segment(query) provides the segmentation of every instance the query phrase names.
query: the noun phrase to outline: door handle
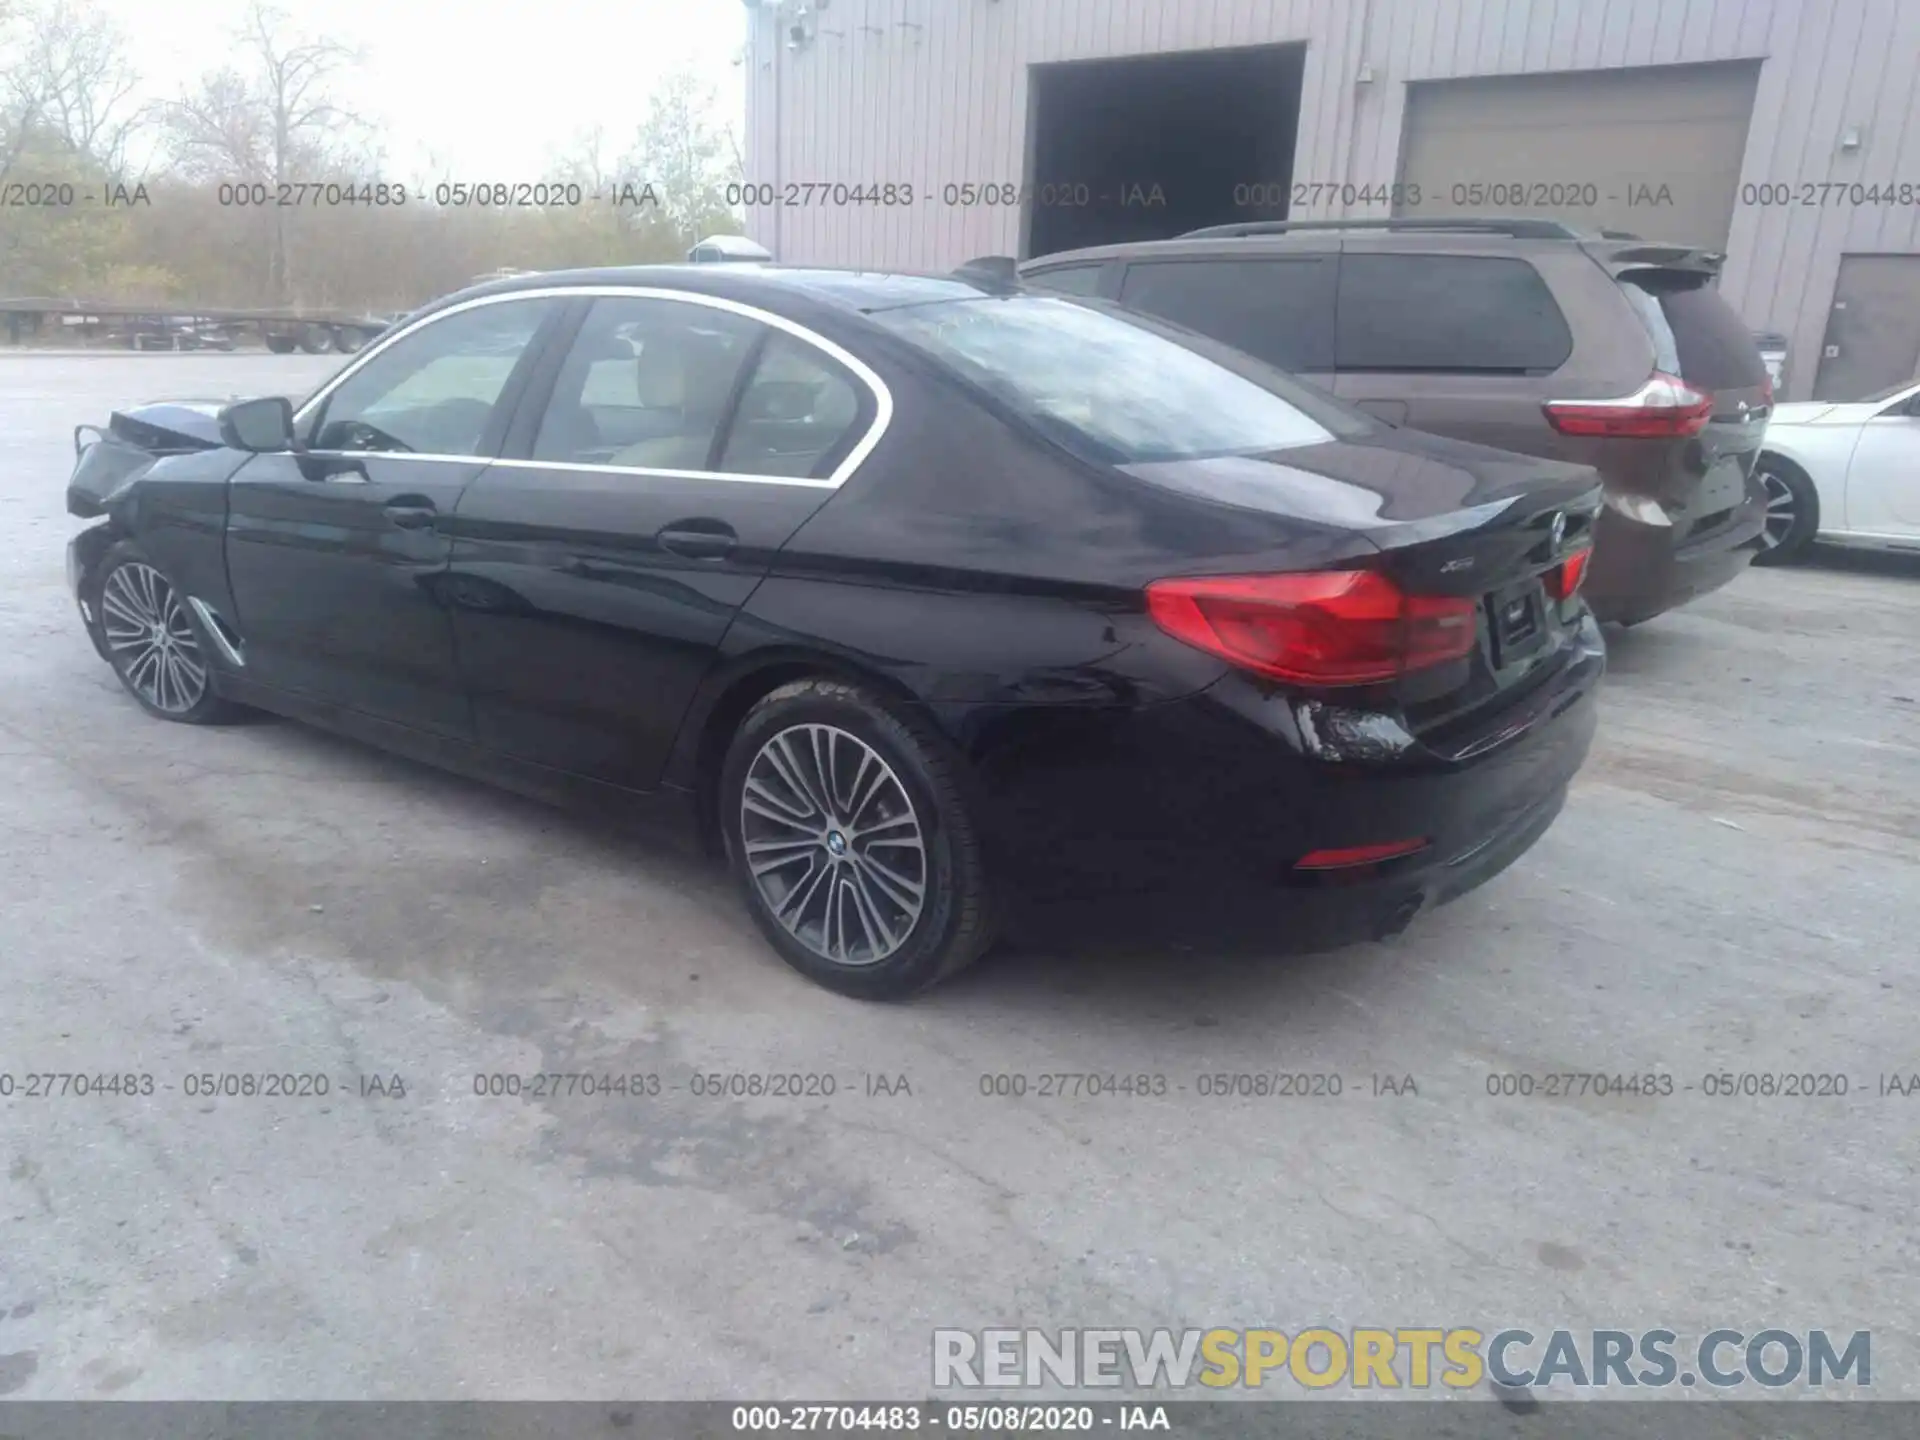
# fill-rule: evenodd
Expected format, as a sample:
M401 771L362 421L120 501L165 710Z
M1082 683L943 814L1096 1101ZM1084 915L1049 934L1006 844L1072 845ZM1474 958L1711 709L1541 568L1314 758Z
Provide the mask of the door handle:
M704 560L720 560L730 554L737 547L738 537L733 528L723 522L708 520L689 520L672 523L657 533L656 540L661 549L684 558Z
M404 529L423 529L432 526L437 519L437 509L430 500L420 496L400 496L383 506L384 512L393 524Z

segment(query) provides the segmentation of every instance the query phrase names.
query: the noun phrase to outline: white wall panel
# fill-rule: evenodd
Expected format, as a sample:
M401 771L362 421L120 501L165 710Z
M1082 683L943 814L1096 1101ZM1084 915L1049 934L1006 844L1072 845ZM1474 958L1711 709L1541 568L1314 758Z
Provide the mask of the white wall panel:
M753 25L747 135L750 178L760 181L911 182L921 194L912 208L826 207L748 212L748 232L788 261L941 269L974 255L1017 251L1021 220L1016 210L942 206L943 183L1023 180L1032 64L1228 45L1306 42L1294 178L1380 186L1396 175L1409 80L1748 58L1764 61L1741 178L1748 183L1817 181L1920 182L1920 0L831 0L815 40L797 53L786 50L781 23L765 15ZM1755 326L1787 331L1795 345L1790 394L1807 394L1842 253L1920 248L1920 206L1740 207L1735 212L1724 288ZM1839 135L1854 124L1866 134L1859 153L1840 152ZM1363 62L1374 68L1372 86L1353 83Z

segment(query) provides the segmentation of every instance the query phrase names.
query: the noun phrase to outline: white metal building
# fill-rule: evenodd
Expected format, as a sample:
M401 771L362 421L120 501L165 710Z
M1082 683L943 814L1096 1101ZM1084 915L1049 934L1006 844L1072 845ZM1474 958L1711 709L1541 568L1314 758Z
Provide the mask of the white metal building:
M1723 290L1753 327L1789 338L1786 397L1857 395L1920 371L1920 0L746 0L753 9L748 56L748 180L747 231L783 261L929 269L987 254L1029 255L1239 219L1375 217L1456 213L1546 214L1726 251Z

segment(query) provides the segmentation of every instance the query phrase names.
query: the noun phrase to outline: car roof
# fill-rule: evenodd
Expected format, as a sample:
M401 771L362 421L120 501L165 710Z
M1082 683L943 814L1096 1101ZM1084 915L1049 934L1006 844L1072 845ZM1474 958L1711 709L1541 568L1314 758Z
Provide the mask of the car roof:
M1021 271L1068 263L1083 264L1145 256L1260 256L1278 254L1323 253L1358 242L1387 241L1396 250L1406 250L1408 241L1417 241L1417 248L1486 250L1490 246L1517 252L1557 248L1581 242L1575 237L1516 236L1488 230L1391 229L1358 227L1350 229L1325 228L1268 234L1183 236L1157 240L1131 241L1050 253L1021 263Z
M529 274L469 287L439 302L526 291L611 286L674 289L746 301L799 297L862 314L926 303L975 298L994 293L991 284L959 276L742 262L605 267Z
M1711 252L1659 242L1625 231L1593 228L1533 215L1466 215L1290 221L1252 221L1206 227L1167 238L1127 241L1057 252L1025 261L1022 270L1067 263L1088 264L1139 256L1221 255L1254 256L1291 253L1324 253L1349 248L1364 250L1375 244L1394 252L1459 248L1483 253L1490 248L1525 253L1576 245L1598 258L1631 249L1650 262L1655 251L1701 258Z

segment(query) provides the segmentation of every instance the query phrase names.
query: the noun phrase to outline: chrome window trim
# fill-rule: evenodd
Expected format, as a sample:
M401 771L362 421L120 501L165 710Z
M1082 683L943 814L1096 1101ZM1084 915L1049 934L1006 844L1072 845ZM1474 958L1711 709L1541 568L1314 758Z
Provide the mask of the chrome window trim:
M293 418L296 427L363 366L406 337L452 315L488 305L525 300L584 297L657 299L698 305L738 315L782 331L832 358L858 378L868 389L875 402L875 414L867 430L828 478L779 477L698 470L668 470L640 467L409 452L313 451L329 455L376 455L385 460L400 459L486 463L513 468L558 469L596 473L794 485L835 490L851 478L889 429L894 409L891 393L884 380L859 358L831 340L786 317L739 301L684 290L638 285L545 286L478 297L433 312L369 345L300 407Z
M836 489L841 481L835 477L819 478L774 476L738 472L691 470L615 465L597 463L548 461L512 458L502 458L491 462L495 466L518 469L559 470L572 472L745 483L777 484L822 489Z
M482 466L497 462L483 456L428 452L365 450L312 449L299 452L303 455L324 458L358 459L375 458L383 460L439 462Z

